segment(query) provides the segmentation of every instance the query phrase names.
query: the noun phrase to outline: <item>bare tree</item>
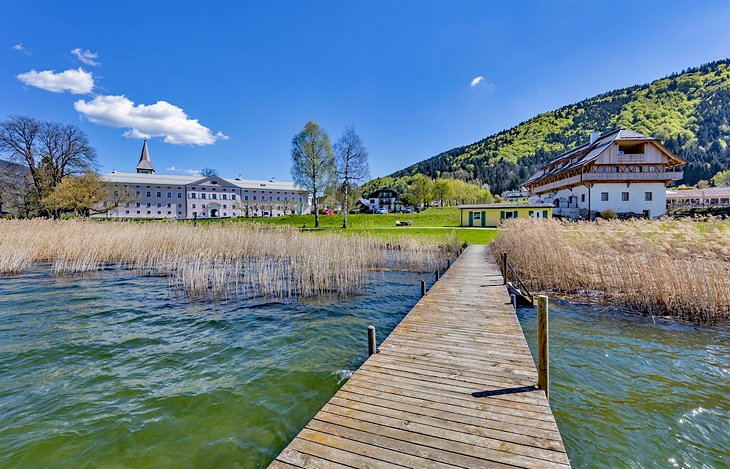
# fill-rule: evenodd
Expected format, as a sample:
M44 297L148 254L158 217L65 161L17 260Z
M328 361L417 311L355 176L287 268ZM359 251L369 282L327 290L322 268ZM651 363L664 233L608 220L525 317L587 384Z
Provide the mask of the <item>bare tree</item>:
M208 177L219 176L219 172L216 170L212 168L206 167L207 168L203 168L200 172L200 175L204 177Z
M348 193L361 182L369 177L368 157L368 153L360 137L355 131L353 127L348 127L335 145L335 151L339 180L343 193L343 228L347 228L348 200Z
M329 138L325 130L314 121L310 121L305 125L304 129L293 138L291 151L292 161L291 175L295 182L309 191L313 199L313 206L315 217L315 227L319 227L319 217L317 199L327 185L336 175L336 165Z
M96 152L91 146L85 133L75 126L49 122L41 122L27 116L13 116L8 120L0 124L0 152L10 159L26 166L29 171L38 207L40 210L43 198L50 193L65 176L78 175L93 169L96 161Z

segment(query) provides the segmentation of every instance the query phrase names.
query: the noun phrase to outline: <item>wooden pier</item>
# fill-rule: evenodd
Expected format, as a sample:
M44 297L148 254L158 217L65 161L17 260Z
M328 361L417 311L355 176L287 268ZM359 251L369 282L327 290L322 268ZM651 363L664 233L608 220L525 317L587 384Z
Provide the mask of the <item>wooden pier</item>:
M469 247L402 321L379 348L281 453L272 464L271 468L390 467L460 467L465 468L490 467L571 467L561 437L544 392L537 389L537 371L499 270L489 247L476 245Z

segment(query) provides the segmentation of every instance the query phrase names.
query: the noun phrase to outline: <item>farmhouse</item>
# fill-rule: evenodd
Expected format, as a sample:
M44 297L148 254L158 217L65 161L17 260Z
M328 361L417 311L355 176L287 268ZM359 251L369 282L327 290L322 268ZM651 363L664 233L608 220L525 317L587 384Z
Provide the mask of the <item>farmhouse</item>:
M114 207L106 213L97 215L99 217L128 218L169 218L174 219L276 216L288 213L304 214L310 211L311 199L305 189L291 182L235 178L209 177L166 174L156 174L151 162L147 143L145 139L136 173L114 172L102 176L102 180L107 184Z
M553 204L512 203L504 203L500 204L489 204L459 205L461 216L461 226L476 227L496 227L502 220L512 218L552 218Z
M630 214L652 218L660 217L666 213L666 187L673 181L682 179L683 173L679 168L686 162L670 152L654 138L627 129L619 129L601 136L596 133L591 134L590 142L560 155L545 165L522 185L530 192L531 201L554 204L554 214L573 219L584 218L594 219L601 211L610 209L619 214Z
M401 203L399 199L399 193L393 189L387 188L374 191L366 198L360 200L360 203L367 208L370 212L374 212L381 208L385 208L390 212L400 211Z

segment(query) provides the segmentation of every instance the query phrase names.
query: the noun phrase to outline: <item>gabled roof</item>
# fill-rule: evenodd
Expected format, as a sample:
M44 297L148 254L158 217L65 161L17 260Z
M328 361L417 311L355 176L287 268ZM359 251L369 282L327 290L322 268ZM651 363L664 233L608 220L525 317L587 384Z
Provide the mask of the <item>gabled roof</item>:
M637 132L626 129L618 129L600 136L594 142L584 144L559 155L544 166L527 180L524 184L530 184L543 178L562 173L578 167L584 166L591 162L595 161L606 149L616 142L653 142L661 148L666 153L680 162L684 163L681 159L675 156L660 144L657 139ZM549 172L545 169L554 166Z
M116 171L105 175L101 178L106 182L121 184L170 185L168 186L198 185L207 180L213 179L213 177L192 176L171 174L161 174L117 172ZM306 190L302 187L292 182L282 181L264 180L233 178L218 178L224 181L235 186L245 189L256 190L277 190L298 191L302 192Z
M151 163L146 138L144 141L140 159L136 167L137 170L150 171L154 172L154 169Z
M400 193L394 189L388 187L384 187L386 188L383 188L372 191L368 197L368 199L373 198L379 198L378 194L383 191L391 191L395 193L397 199L398 196L399 198Z

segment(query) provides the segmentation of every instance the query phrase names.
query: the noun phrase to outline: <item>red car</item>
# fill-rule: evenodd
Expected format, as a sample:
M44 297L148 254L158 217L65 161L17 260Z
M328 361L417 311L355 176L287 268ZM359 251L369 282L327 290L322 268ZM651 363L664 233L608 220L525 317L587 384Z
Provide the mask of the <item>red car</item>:
M334 213L334 211L332 209L326 208L321 211L321 214L326 215L333 215Z

